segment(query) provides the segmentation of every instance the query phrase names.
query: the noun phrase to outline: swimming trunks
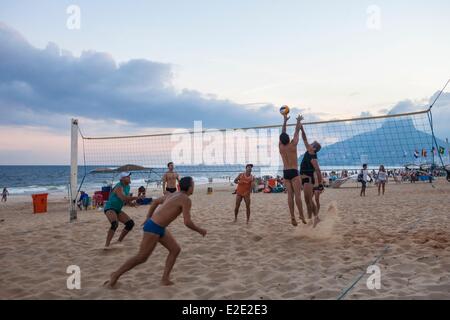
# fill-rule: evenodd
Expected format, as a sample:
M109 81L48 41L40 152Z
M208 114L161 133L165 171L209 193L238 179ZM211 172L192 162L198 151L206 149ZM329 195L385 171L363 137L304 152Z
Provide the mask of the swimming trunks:
M166 187L166 191L172 193L174 193L178 190L175 188L170 188Z
M323 185L320 185L313 187L313 191L315 191L320 192L324 190L324 186Z
M306 172L308 173L302 173L302 185L307 184L305 183L315 184L315 179L314 172L312 173Z
M297 169L288 169L283 171L284 179L288 180L292 180L293 179L299 175L299 173Z
M162 237L165 235L165 227L163 227L157 224L150 219L144 224L143 231L146 232L156 234Z
M123 211L112 208L106 208L105 207L104 212L106 215L107 211L114 211L117 215L121 214L121 212Z

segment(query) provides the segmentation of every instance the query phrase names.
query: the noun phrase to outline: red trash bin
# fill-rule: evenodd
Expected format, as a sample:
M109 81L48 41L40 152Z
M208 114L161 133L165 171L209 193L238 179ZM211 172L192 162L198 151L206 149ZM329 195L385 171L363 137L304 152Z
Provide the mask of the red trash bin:
M39 213L43 213L47 212L47 199L48 193L44 193L46 194L34 194L32 195L33 203L33 213L35 214Z
M108 191L102 191L102 196L104 201L108 201L109 199L110 192Z

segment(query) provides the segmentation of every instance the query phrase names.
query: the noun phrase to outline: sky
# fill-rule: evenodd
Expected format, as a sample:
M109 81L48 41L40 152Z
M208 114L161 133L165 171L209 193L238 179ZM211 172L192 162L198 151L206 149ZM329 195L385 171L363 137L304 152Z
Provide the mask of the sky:
M235 1L46 1L0 0L0 135L9 137L0 141L0 164L59 164L68 162L69 120L72 116L80 119L80 126L87 135L125 134L157 131L166 128L192 128L194 120L203 120L203 127L226 128L280 123L278 108L285 104L304 114L307 121L382 114L418 110L427 107L450 76L450 42L446 41L450 27L450 1L374 1L352 0L343 1L257 0ZM436 134L443 138L450 136L450 88L446 89L435 110ZM79 20L74 19L74 12L67 9L72 5L79 7Z

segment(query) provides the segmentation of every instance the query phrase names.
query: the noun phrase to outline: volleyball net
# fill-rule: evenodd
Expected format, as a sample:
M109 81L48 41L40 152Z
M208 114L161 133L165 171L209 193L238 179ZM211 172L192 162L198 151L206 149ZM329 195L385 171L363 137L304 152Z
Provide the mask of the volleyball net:
M82 136L83 164L91 168L102 168L106 170L132 164L144 172L146 170L155 174L154 180L165 170L167 163L172 162L176 165L177 171L183 175L200 175L212 177L230 175L242 171L246 164L252 163L257 173L275 175L281 173L282 165L278 146L282 125L277 125L246 128L222 129L204 129L202 122L195 122L191 129L178 129L166 133L130 136L96 137ZM374 168L383 165L389 168L398 168L413 164L443 165L448 156L446 142L434 136L431 111L425 110L419 112L372 117L314 122L305 122L304 126L309 142L317 141L323 146L318 155L319 163L324 170L356 169L365 163ZM292 118L287 128L288 134L293 137L296 121ZM305 147L301 139L298 145L299 163L305 151Z

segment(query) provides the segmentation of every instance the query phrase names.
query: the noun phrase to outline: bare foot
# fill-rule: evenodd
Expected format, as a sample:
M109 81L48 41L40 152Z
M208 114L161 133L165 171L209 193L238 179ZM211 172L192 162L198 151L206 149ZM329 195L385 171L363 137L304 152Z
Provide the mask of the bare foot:
M169 286L174 285L174 282L173 282L168 279L162 279L161 281L161 285L165 286Z
M299 215L299 219L303 222L302 223L306 225L307 223L303 215Z
M102 249L106 251L111 249L110 246L106 246Z
M313 228L315 228L321 221L319 217L315 217L313 225Z
M293 217L292 216L291 221L292 225L294 226L298 226L298 224L295 218Z
M113 288L116 285L118 278L115 274L116 273L111 273L110 278L110 280L105 281L103 285L109 287L109 288Z

